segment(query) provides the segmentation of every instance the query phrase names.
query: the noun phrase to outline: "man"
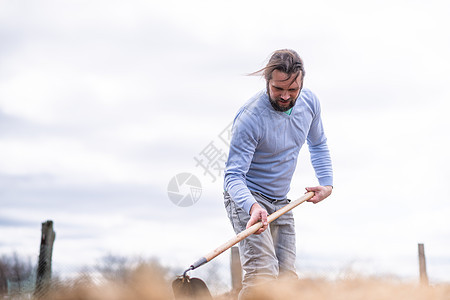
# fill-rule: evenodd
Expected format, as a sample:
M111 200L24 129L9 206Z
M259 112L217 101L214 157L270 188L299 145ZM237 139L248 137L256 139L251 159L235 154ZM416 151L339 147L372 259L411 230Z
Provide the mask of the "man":
M299 151L306 140L308 145L319 186L306 187L306 191L310 191L315 193L310 202L317 203L328 197L332 191L333 179L331 161L321 119L319 100L310 90L303 88L304 70L303 61L294 50L279 50L274 52L265 68L252 74L263 74L266 81L266 89L253 96L239 111L233 123L232 136L228 160L226 164L224 180L224 199L228 215L236 234L262 220L263 227L255 234L242 241L239 245L242 266L245 271L240 299L245 298L246 291L258 281L277 278L282 276L297 278L295 267L296 254L294 221L292 211L285 214L270 224L267 223L267 216L288 203L287 195L296 165Z

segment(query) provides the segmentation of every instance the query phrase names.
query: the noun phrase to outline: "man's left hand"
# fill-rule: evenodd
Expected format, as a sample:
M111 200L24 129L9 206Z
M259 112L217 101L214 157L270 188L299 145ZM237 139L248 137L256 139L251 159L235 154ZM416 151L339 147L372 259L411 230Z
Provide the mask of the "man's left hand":
M315 193L313 197L307 201L315 204L323 200L329 196L332 192L333 187L331 186L318 186L314 187L307 187L305 188L307 192L313 192Z

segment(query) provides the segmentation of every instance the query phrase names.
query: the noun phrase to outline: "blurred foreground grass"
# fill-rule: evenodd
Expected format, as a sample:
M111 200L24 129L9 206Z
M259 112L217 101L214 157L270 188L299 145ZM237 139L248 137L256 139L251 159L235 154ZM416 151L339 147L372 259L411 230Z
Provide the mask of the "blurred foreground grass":
M253 291L249 299L267 300L282 299L294 300L298 299L307 300L376 300L392 299L399 300L450 300L450 284L428 285L421 285L416 282L404 282L400 280L384 278L367 278L354 276L342 280L304 279L292 281L279 281L263 284ZM175 278L169 278L157 270L147 265L141 265L132 272L126 280L100 280L84 276L77 279L52 285L46 294L42 295L39 299L52 300L153 300L174 299L170 282ZM215 300L227 300L235 299L232 294L215 295Z

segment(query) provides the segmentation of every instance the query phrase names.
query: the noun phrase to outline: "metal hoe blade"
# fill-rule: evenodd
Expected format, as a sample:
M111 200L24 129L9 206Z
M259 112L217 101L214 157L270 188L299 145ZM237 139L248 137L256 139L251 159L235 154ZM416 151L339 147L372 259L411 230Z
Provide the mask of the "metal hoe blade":
M172 286L175 298L180 300L183 299L188 300L192 299L201 300L211 300L213 299L208 288L205 283L201 279L197 278L191 278L185 274L188 270L182 275L178 277L173 281Z

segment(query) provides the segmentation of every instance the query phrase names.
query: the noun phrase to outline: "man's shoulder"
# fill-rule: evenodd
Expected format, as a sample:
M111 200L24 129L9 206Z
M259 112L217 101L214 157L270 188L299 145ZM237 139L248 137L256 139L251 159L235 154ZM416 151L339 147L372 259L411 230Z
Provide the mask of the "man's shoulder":
M303 88L301 91L301 95L306 101L313 102L318 102L318 99L315 93L313 92L308 88Z
M315 93L311 91L311 90L307 88L303 88L301 92L300 96L303 101L312 111L317 111L319 108L320 110L320 105L319 100Z
M264 101L268 101L268 97L267 93L263 90L260 91L252 96L243 106L243 108L250 110L252 110L265 109L266 107Z
M258 116L262 114L267 111L268 107L268 97L267 93L263 90L254 95L240 108L239 113L240 115L244 112L254 116Z
M239 110L235 118L232 126L236 129L238 128L247 130L258 131L258 129L264 121L265 117L264 116L268 110L265 101L268 101L268 96L264 91L260 91L249 99Z

